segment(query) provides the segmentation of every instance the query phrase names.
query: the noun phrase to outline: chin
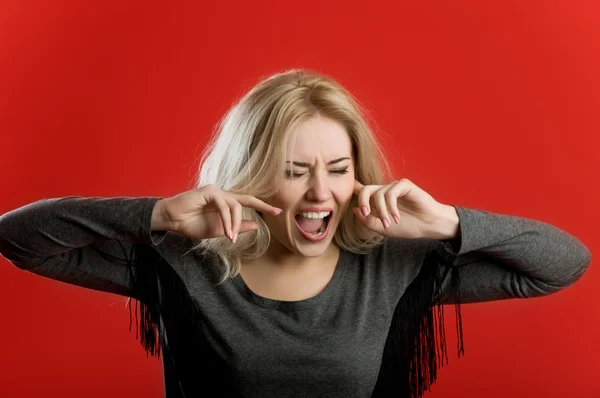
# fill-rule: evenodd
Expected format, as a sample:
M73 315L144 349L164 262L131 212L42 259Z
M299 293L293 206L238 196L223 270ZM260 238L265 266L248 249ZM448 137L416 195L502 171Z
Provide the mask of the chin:
M333 243L333 237L329 236L325 239L321 241L317 242L312 242L306 241L305 237L299 236L293 238L293 244L294 248L293 251L306 257L310 258L314 258L322 256L331 246Z

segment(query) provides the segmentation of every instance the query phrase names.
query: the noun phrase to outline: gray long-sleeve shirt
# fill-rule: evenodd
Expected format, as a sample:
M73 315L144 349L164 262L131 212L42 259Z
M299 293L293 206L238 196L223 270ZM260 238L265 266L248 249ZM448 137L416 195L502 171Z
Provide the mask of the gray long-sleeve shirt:
M591 262L591 253L579 240L562 230L541 221L454 206L459 214L461 235L458 240L444 241L425 239L389 239L366 255L342 250L333 278L324 291L309 299L292 302L283 302L258 296L247 287L240 275L216 286L214 275L215 257L201 257L189 251L192 241L176 233L151 231L151 214L158 198L93 198L67 197L40 200L0 216L0 253L19 268L50 278L85 287L150 301L159 299L137 289L130 266L130 250L137 244L151 249L162 260L156 269L167 268L189 293L201 322L201 332L197 337L206 348L203 368L223 396L268 397L369 397L373 391L380 369L384 347L396 305L420 272L427 253L438 252L449 261L439 265L442 278L442 303L449 304L455 301L450 282L450 264L460 272L460 303L471 303L514 298L527 298L551 294L569 286L579 279ZM185 396L183 382L172 363L177 351L187 349L171 341L170 352L164 351L165 389L168 398ZM164 322L166 340L180 335L176 324Z

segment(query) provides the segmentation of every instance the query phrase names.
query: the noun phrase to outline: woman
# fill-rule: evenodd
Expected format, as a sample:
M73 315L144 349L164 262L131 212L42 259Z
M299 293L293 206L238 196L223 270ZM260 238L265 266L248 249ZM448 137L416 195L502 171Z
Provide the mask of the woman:
M0 219L0 253L18 267L49 278L135 298L142 343L149 354L163 356L166 396L324 397L421 396L436 379L436 369L447 360L443 322L443 304L457 304L458 354L464 353L459 304L548 295L577 282L591 261L591 254L578 239L544 222L439 203L411 181L390 179L386 160L352 96L331 78L306 71L291 70L262 80L228 111L203 158L197 188L169 198L91 198L71 197L41 200L3 215Z

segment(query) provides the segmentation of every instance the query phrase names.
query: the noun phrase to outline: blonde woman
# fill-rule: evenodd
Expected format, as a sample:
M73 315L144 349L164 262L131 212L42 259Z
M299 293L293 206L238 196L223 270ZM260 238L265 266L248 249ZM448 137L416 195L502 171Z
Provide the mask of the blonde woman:
M560 229L540 221L440 203L411 180L391 178L387 162L353 97L332 78L307 71L293 70L267 77L247 93L225 116L203 157L196 189L171 197L109 198L67 197L41 200L0 216L0 253L19 268L50 278L134 298L143 345L149 354L163 357L166 398L209 396L232 397L420 397L435 380L437 368L447 360L443 322L443 304L457 304L458 356L464 352L459 304L548 295L571 285L580 278L591 262L591 254L579 240Z

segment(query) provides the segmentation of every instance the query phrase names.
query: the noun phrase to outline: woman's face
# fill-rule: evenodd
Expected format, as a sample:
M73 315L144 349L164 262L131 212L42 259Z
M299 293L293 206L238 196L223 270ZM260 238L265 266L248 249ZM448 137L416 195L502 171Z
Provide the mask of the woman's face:
M263 213L263 219L272 233L271 245L279 245L278 249L287 250L308 257L318 257L328 248L335 232L352 199L355 181L354 162L352 155L352 143L344 127L332 119L316 116L298 125L295 131L295 146L287 149L291 156L286 165L283 184L276 195L268 200L269 203L284 210L278 217ZM292 175L290 161L295 165Z

